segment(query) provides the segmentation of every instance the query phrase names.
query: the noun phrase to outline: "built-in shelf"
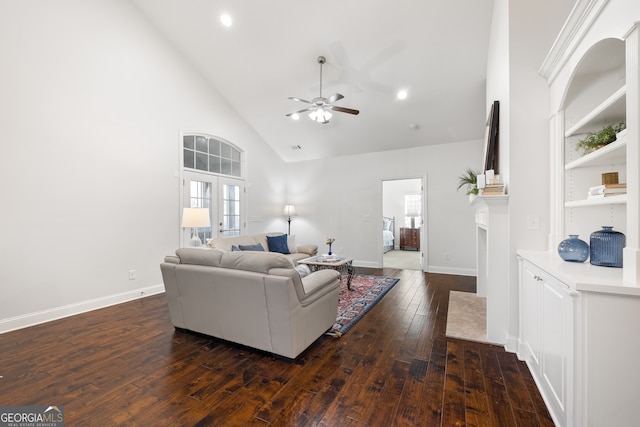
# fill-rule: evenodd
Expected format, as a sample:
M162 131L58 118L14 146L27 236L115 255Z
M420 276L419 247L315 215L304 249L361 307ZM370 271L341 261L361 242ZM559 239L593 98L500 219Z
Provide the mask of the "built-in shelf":
M604 205L623 204L627 204L627 193L618 195L600 198L569 201L565 202L565 207L569 208L578 207L584 207Z
M626 85L624 85L572 126L565 132L565 137L581 134L594 130L598 127L602 127L610 124L617 123L620 119L625 117L626 107Z
M607 166L617 164L626 164L626 149L627 141L626 132L622 131L619 135L617 140L595 151L566 164L565 166L565 170L570 170L583 167L602 166Z

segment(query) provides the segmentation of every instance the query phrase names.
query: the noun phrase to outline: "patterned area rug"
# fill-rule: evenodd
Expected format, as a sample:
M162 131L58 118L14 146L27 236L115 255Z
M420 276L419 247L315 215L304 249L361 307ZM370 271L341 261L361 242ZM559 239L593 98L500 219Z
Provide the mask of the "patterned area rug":
M343 274L340 286L340 297L338 305L338 313L336 322L326 334L338 337L343 335L361 319L363 315L373 307L400 279L397 279L367 275L354 275L351 284L351 292L347 288L347 276Z

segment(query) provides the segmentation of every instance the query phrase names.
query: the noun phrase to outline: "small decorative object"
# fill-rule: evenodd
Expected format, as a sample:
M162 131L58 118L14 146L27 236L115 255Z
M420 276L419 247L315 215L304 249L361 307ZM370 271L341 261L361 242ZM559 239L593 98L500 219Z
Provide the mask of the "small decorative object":
M619 182L618 172L611 172L607 173L603 173L602 176L602 185L613 184L618 184Z
M589 256L589 245L584 241L578 238L578 235L569 235L569 238L564 240L559 244L557 249L560 256L563 260L570 262L585 262Z
M614 267L623 268L623 249L625 246L625 234L613 230L613 226L602 226L602 230L593 232L590 237L590 263L597 266Z
M332 255L332 245L335 241L335 238L328 237L326 240L326 244L329 246L328 255Z
M618 123L620 124L606 126L598 132L588 132L586 137L578 142L576 145L576 150L582 150L584 155L596 150L615 141L617 138L616 134L620 132L626 128L626 124L623 122Z
M459 184L457 188L458 190L466 185L466 195L477 195L479 192L477 184L478 184L477 180L478 172L477 172L470 168L467 168L463 174L459 176Z

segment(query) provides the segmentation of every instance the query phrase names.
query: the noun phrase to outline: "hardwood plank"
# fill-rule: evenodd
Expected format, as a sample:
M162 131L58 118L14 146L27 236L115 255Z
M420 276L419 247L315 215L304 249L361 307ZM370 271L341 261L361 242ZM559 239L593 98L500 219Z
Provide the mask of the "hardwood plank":
M465 410L466 412L467 426L472 427L487 427L491 426L489 418L487 399L482 363L477 349L473 348L465 347L464 354L465 387L466 395L466 405Z
M463 365L464 355L462 346L450 341L447 346L445 386L443 401L443 409L442 424L446 426L466 426L465 410L466 404L464 366Z

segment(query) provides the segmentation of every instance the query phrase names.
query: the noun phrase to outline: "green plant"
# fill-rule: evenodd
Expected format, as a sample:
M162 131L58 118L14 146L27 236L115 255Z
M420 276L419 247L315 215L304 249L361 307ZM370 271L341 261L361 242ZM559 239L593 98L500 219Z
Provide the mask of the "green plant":
M470 168L467 168L463 174L459 176L459 184L457 188L458 190L466 185L466 194L468 195L472 194L477 195L479 192L477 185L477 178L478 172L477 172Z
M576 150L582 150L585 155L603 146L607 145L616 140L616 134L625 129L626 127L625 122L621 122L616 125L610 125L603 127L603 129L598 132L588 132L586 137L578 142L576 145Z

